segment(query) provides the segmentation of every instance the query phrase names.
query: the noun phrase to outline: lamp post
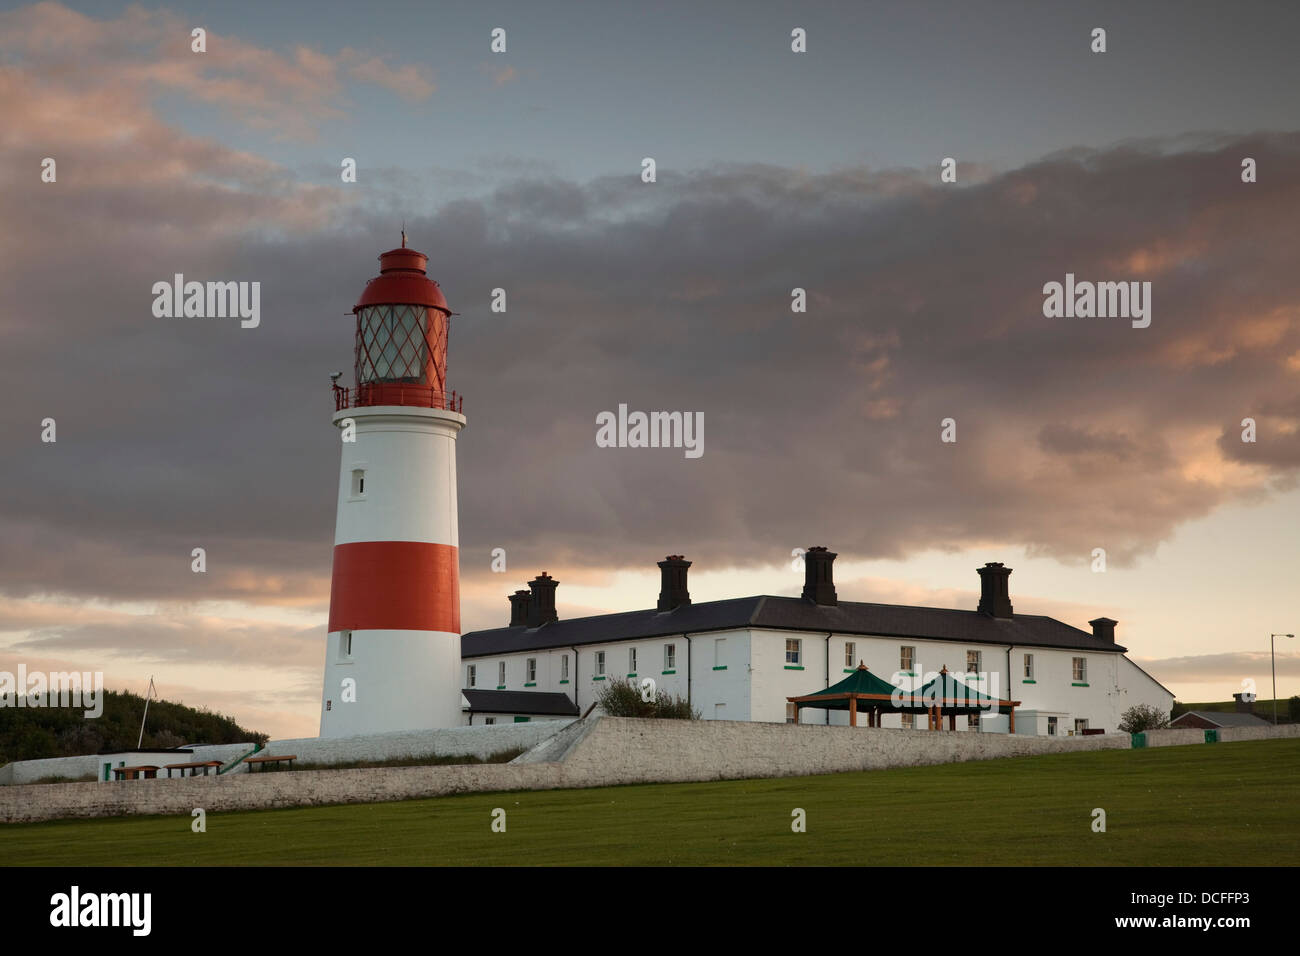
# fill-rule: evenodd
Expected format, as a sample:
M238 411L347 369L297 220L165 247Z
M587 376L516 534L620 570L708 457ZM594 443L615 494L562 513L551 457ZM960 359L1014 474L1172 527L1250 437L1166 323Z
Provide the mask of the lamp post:
M1275 636L1283 636L1289 638L1294 638L1294 634L1290 633L1284 634L1270 634L1271 661L1272 665L1273 699L1273 707L1274 725L1277 726L1277 704L1276 681L1275 650Z

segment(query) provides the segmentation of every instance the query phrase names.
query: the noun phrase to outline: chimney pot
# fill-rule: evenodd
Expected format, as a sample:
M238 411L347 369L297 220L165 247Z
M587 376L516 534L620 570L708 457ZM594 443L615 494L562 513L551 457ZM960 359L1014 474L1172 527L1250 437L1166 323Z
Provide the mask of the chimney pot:
M1110 643L1115 643L1115 628L1118 622L1109 618L1102 617L1089 622L1092 627L1094 637Z
M528 622L528 612L532 593L528 590L518 590L509 596L511 611L510 626L526 626Z
M837 555L823 546L813 546L806 550L803 557L805 566L805 583L801 597L816 604L826 606L837 606L838 602L833 580L833 562Z
M691 600L687 584L687 572L692 562L685 560L682 555L669 555L662 561L658 562L658 566L661 570L661 588L657 607L659 611L670 611L679 606L690 605Z
M529 627L536 627L559 620L555 603L555 592L559 582L548 575L544 570L540 575L529 582L531 593L528 607L527 622Z
M1013 618L1013 610L1009 595L1009 579L1012 569L1006 567L1000 562L988 562L981 568L977 569L981 579L981 597L977 608L978 612L983 613L995 618Z

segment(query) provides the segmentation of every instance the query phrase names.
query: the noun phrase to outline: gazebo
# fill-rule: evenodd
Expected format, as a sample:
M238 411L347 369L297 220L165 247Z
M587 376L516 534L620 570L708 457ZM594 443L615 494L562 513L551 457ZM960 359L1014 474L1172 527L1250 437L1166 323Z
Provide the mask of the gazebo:
M988 712L996 708L998 713L1009 715L1009 733L1015 734L1015 707L1020 705L1021 701L997 700L974 689L953 677L944 666L934 679L913 691L903 693L901 701L894 704L892 709L901 713L928 714L928 729L941 731L943 715L947 715L949 719L949 730L956 730L956 715Z
M892 702L896 694L900 693L898 688L870 673L864 662L860 662L858 668L845 679L815 694L786 698L796 705L796 724L801 709L805 706L829 710L848 710L851 726L857 726L857 716L860 706L866 709L869 727L880 727L880 711L896 709Z

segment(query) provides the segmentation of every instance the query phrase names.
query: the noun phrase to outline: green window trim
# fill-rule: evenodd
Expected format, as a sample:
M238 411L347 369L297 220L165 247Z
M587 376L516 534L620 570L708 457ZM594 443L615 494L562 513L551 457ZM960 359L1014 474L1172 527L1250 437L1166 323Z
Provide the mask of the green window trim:
M1072 686L1079 687L1088 687L1091 685L1086 682L1072 682Z
M723 670L727 670L727 665L716 665L711 668L715 671Z
M594 675L592 678L593 681L600 681L606 679L606 675Z
M523 687L533 687L537 686L535 682L526 682Z
M632 672L627 674L627 678L634 678L638 676L636 672Z
M566 679L562 679L558 682L561 684L567 684L570 682L569 679L565 678Z
M917 673L911 670L906 671L899 671L900 675L903 676L916 677Z
M661 671L662 675L674 675L678 672L675 670L665 670Z
M1036 684L1036 679L1023 679L1021 683L1032 684Z
M502 690L506 689L506 685L504 684L499 684L496 689L498 690Z
M801 665L784 665L784 669L789 670L797 670L801 671L805 669L805 667Z
M843 672L846 673L851 673L855 672L856 668L851 668L845 667L847 668L843 668Z

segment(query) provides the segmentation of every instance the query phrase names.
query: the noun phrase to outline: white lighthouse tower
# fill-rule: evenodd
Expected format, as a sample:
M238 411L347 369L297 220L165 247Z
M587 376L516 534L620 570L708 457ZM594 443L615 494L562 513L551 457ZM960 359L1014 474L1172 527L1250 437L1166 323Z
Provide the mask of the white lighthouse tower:
M455 444L465 423L458 396L446 390L447 338L451 313L437 283L426 276L427 256L407 248L404 233L401 247L380 255L380 275L368 282L356 306L355 382L351 389L334 385L336 412L332 418L343 438L320 734L325 737L456 726L461 723L459 570Z

